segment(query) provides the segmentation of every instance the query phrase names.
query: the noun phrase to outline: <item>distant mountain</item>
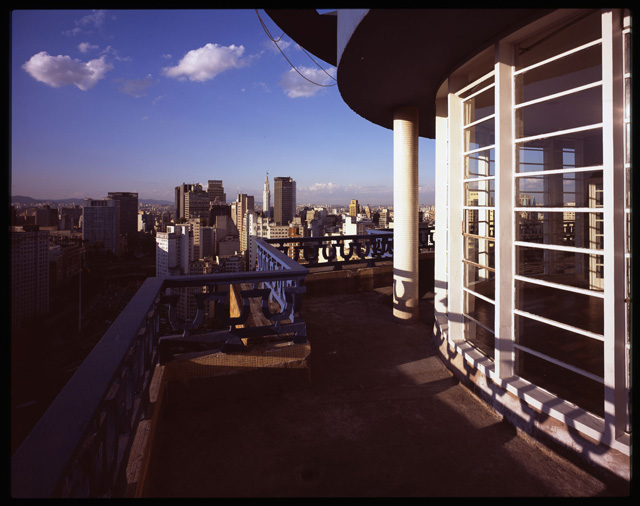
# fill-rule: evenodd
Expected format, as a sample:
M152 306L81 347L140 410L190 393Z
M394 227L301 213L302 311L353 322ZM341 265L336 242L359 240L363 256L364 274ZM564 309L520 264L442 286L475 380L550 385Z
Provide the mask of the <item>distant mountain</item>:
M11 203L26 205L34 205L44 203L75 205L81 205L84 199L82 198L74 198L53 200L51 199L36 199L26 196L11 196ZM165 200L145 199L139 199L139 204L152 205L174 205L174 202Z

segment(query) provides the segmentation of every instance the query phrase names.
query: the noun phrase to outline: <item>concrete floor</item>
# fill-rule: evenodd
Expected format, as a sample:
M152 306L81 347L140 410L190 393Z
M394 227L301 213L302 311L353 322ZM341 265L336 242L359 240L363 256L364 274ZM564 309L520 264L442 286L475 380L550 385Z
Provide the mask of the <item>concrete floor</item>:
M421 299L421 323L413 327L396 324L391 317L391 287L364 292L305 298L302 311L311 345L310 384L296 371L271 370L245 374L242 380L227 381L223 396L199 404L175 403L162 420L150 468L152 497L572 497L623 496L629 494L629 483L558 455L518 432L459 383L436 356L431 340L433 313L431 292Z

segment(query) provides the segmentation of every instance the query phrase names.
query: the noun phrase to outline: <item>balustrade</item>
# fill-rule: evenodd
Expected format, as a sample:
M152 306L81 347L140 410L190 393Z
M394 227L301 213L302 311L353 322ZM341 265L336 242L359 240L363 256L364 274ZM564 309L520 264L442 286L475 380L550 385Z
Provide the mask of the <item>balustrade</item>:
M393 234L391 230L385 230L367 234L351 235L335 235L315 237L292 237L272 239L264 239L265 242L272 245L295 261L308 267L308 268L330 266L335 270L339 270L345 265L363 263L370 267L382 261L390 261L393 257ZM421 251L434 251L434 227L423 225L419 229L419 247Z
M57 497L120 497L126 493L126 467L137 426L145 417L150 406L149 387L160 353L160 346L166 336L160 336L160 314L163 306L169 304L169 319L181 335L163 345L166 360L181 345L187 348L199 339L212 343L217 340L237 344L242 337L252 337L270 334L291 334L292 343L306 342L306 328L299 315L304 279L308 271L259 238L257 242L262 271L154 278L148 278L84 361L14 454L11 463L12 496L16 498ZM179 320L175 313L176 298L172 291L179 288L202 288L206 290L197 294L197 312L192 320ZM202 321L204 302L212 299L216 304L216 317L229 328L210 339L197 338L196 329ZM239 328L246 321L249 299L254 297L261 298L263 314L272 324L255 328ZM242 308L238 317L230 317L229 291L213 291L213 287L240 285L253 284L253 289L241 290ZM269 310L269 299L278 301L280 309L277 313Z

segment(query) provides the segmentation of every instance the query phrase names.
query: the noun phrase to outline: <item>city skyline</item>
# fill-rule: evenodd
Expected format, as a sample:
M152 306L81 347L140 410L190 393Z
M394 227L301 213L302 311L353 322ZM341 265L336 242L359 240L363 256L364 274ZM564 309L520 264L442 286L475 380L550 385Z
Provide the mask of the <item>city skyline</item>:
M321 61L314 61L284 35L277 43L298 71L321 86L311 84L296 73L263 29L261 20L276 40L282 32L262 10L207 10L17 10L12 12L12 126L10 187L12 195L25 195L36 199L103 198L110 191L138 192L140 199L173 200L174 187L182 182L206 184L207 179L224 180L229 202L239 193L254 195L260 203L265 176L291 176L297 183L298 202L340 205L354 199L373 205L393 204L393 132L365 121L346 106L332 78L336 69ZM433 204L434 168L433 140L420 138L420 203Z

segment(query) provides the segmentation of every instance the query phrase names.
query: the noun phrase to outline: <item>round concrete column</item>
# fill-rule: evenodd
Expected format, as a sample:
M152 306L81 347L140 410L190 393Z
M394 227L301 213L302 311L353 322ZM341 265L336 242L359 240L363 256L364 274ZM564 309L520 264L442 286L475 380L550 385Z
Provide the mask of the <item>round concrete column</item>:
M408 323L418 322L418 249L419 243L418 204L418 108L413 106L398 107L394 112L394 244L393 264L394 270L393 295L393 315L397 320Z

